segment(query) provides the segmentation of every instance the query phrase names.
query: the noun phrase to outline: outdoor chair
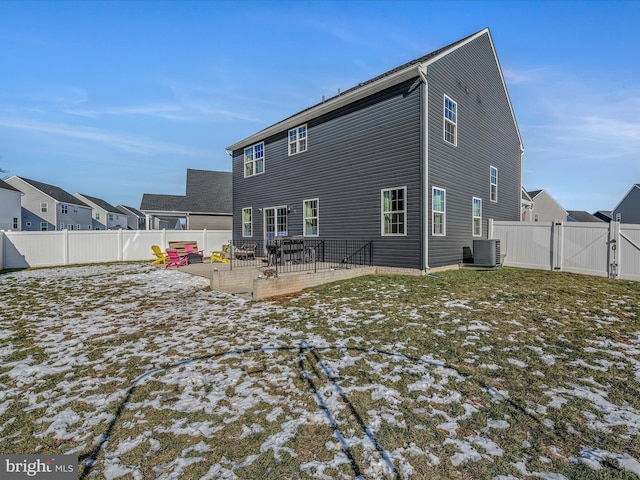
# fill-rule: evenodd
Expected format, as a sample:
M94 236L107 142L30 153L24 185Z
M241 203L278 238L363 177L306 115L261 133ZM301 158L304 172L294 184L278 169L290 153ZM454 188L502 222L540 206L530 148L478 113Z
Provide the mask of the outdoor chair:
M224 245L222 250L218 251L212 251L210 257L211 264L212 263L217 262L228 263L229 261L228 254L230 247L230 243L228 243Z
M152 261L151 265L160 264L158 263L166 264L166 262L168 258L166 253L162 251L158 245L153 245L151 246L153 254L157 257Z
M233 252L236 259L247 260L255 258L255 252L257 247L257 243L246 243L239 247L240 248L235 248Z
M167 252L168 260L164 268L168 268L173 266L177 267L188 265L188 257L179 255L176 249L167 249L166 254Z
M204 251L202 250L196 250L192 245L186 244L184 246L187 255L192 254L200 256L202 259L204 256Z

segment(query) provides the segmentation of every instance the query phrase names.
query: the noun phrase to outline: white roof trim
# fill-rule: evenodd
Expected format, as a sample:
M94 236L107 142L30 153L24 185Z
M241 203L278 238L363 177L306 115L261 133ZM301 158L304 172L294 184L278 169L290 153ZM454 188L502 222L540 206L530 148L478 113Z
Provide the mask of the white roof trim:
M637 188L640 189L640 184L634 184L622 198L618 203L613 209L611 212L612 216L612 221L614 213L633 191L633 190Z

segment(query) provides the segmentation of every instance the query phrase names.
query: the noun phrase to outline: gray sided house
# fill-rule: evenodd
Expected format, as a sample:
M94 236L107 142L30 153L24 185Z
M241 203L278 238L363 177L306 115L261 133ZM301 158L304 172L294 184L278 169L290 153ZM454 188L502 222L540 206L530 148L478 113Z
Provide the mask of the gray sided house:
M541 190L529 191L528 194L533 201L533 210L532 214L534 222L550 222L558 220L561 221L567 220L568 212L546 191L542 189Z
M1 180L0 181L0 230L8 230L19 231L22 229L21 220L21 202L22 192L11 185Z
M429 268L454 264L463 260L463 247L471 247L474 239L486 238L488 219L518 221L521 213L521 159L523 145L489 29L479 32L376 77L292 116L228 147L233 156L233 237L235 242L271 240L272 236L302 236L314 239L352 239L372 242L373 264L425 270Z
M613 209L611 217L615 221L619 216L621 223L634 224L640 224L640 183L639 183L632 186L628 193L624 197L617 206Z
M75 193L74 196L93 208L93 217L92 228L95 230L120 229L127 229L127 216L121 212L115 207L102 199L84 194Z
M21 213L22 219L22 230L26 231L71 230L92 230L92 208L66 191L56 186L17 176L11 176L6 182L23 192Z
M120 204L116 207L120 213L124 214L127 218L127 229L132 230L146 230L146 218L144 214L138 210L132 207Z
M185 229L230 230L232 225L232 185L231 172L225 172L191 169L187 169L186 196L154 194L143 194L140 210L145 214L147 223L149 229L157 229L166 228L172 220L185 219Z

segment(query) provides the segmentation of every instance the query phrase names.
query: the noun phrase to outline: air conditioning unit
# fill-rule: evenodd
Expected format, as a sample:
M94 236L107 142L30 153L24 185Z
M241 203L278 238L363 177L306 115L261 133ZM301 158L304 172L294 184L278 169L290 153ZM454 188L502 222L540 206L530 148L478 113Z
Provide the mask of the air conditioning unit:
M497 266L501 265L500 239L483 239L481 240L473 240L473 265L490 266Z

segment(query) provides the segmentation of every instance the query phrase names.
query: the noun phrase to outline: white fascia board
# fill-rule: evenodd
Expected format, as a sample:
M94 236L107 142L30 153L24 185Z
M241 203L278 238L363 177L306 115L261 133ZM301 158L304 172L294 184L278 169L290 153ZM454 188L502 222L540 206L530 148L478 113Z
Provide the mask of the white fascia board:
M226 150L234 151L238 149L258 143L275 134L298 126L327 113L366 97L419 75L417 68L417 63L404 69L382 78L376 81L332 98L318 105L264 129L251 136L244 139L226 148Z

